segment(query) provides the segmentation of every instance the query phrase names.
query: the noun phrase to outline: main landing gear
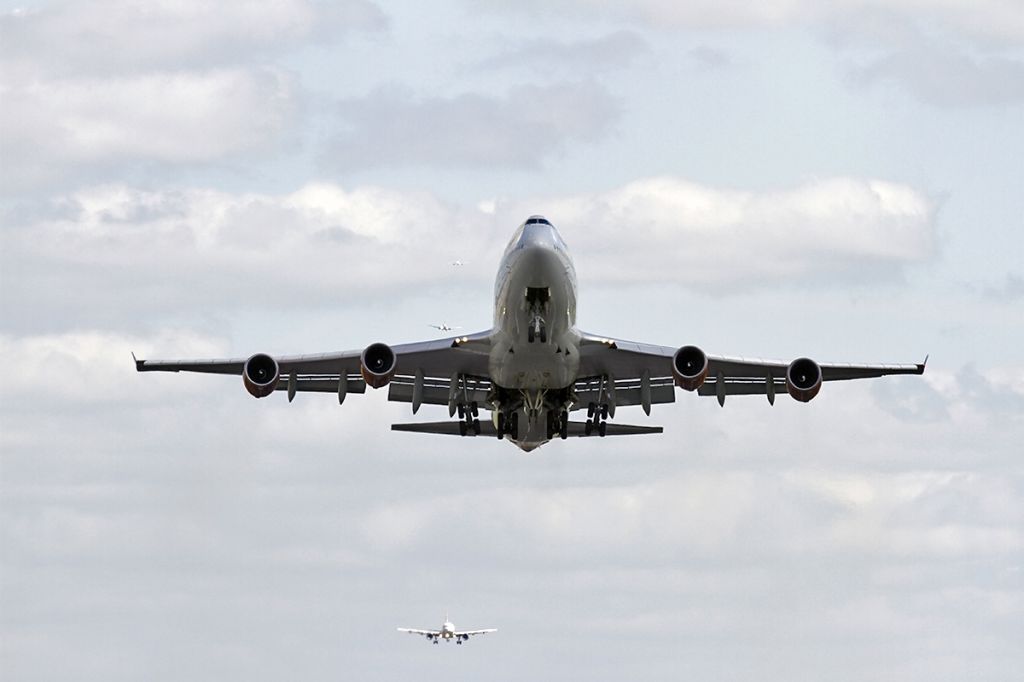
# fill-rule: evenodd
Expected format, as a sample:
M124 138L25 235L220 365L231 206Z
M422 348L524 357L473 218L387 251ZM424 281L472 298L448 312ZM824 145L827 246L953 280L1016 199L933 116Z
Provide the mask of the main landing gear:
M476 402L472 402L467 404L458 404L457 409L460 420L459 430L461 436L474 435L479 435L481 430L478 415L478 406Z
M608 413L609 409L607 404L599 404L592 402L588 406L588 419L585 424L584 430L586 435L590 435L596 431L600 437L606 436Z
M564 440L568 437L569 416L567 410L550 410L547 414L547 436L549 440L558 437Z
M507 413L502 411L497 414L497 426L496 430L498 439L503 439L507 434L511 440L518 440L519 436L519 415L518 411Z

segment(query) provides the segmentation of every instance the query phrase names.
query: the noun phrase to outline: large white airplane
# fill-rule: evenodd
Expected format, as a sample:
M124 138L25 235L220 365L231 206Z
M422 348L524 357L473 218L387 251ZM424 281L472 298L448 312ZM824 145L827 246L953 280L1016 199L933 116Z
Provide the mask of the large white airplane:
M497 628L492 628L475 630L457 631L453 623L449 621L446 613L445 619L440 629L436 630L413 629L409 628L396 628L400 632L422 635L435 644L442 639L448 642L453 640L460 645L471 636L496 632Z
M487 435L507 439L527 452L555 438L662 433L662 427L609 423L619 407L640 405L649 416L652 404L675 402L675 386L702 396L714 396L722 406L729 395L760 394L773 404L777 394L784 392L804 403L816 397L824 381L859 379L896 374L923 374L926 364L819 364L806 357L787 362L710 355L694 345L671 348L589 334L576 328L577 284L573 263L558 231L543 217L535 214L520 225L509 242L499 267L495 284L493 328L473 334L392 346L377 342L360 351L274 357L259 352L247 358L215 360L136 360L137 371L183 371L241 375L246 390L258 399L285 390L290 401L302 391L334 393L341 404L348 394L389 386L388 400L411 403L414 415L422 404L447 405L451 421L392 424L392 430L467 436ZM570 421L570 412L586 409L586 421ZM480 421L479 410L490 410L491 419Z

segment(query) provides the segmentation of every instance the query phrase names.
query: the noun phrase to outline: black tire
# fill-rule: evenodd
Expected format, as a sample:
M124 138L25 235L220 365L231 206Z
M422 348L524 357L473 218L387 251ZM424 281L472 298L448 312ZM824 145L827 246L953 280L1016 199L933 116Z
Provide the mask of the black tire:
M474 419L472 422L472 429L475 435L480 435L481 431L481 428L479 419Z
M528 343L533 343L535 339L535 335L534 328L532 325L528 328L528 333L527 337Z
M601 422L599 426L599 435L600 437L604 437L606 436L607 424L606 422Z
M459 403L458 405L457 403L457 412L460 420L465 418L465 410L463 404Z
M459 428L460 436L466 436L468 428L466 421L459 421Z
M542 343L546 343L547 341L546 327L542 325L540 332L540 342Z
M588 419L585 424L585 435L590 436L593 430L594 423Z
M470 403L470 408L472 415L474 418L478 417L478 405L475 401Z
M561 417L560 430L560 436L563 440L567 439L568 435L568 430L569 422L567 413L563 412Z
M587 414L588 418L593 418L597 408L597 404L591 401L588 405L588 412Z
M511 422L510 435L513 440L519 440L519 422L518 413L513 413L511 417Z
M608 418L609 408L607 404L602 404L601 407L601 415L602 419L606 419Z

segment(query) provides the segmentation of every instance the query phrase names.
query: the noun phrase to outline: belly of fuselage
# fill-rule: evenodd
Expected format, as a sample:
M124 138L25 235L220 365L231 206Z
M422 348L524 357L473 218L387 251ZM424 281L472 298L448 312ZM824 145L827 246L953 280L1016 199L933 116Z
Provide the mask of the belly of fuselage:
M510 263L510 272L498 297L495 324L497 329L490 357L490 371L492 380L503 388L529 390L566 388L576 380L579 364L579 335L574 328L576 299L575 280L569 259L558 252L537 250ZM544 334L530 333L538 313L543 318ZM547 299L538 306L537 296Z

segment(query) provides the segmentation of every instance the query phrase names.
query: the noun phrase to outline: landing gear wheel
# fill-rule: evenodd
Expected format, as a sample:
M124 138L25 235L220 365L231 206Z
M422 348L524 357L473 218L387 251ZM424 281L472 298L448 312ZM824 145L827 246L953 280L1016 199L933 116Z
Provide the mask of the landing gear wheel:
M586 436L590 436L593 430L594 422L588 419L585 424L584 430Z
M463 405L464 404L459 403L457 406L457 412L460 420L465 418L465 409Z
M475 435L480 435L481 431L480 423L479 419L474 419L471 423L471 427Z
M602 404L600 410L602 419L606 419L608 418L609 410L609 406L606 404Z
M540 335L540 342L542 343L546 343L547 341L546 326L541 326L540 332L539 337Z
M509 430L510 435L513 440L519 440L519 421L518 412L511 415L511 426Z
M594 415L597 409L597 404L591 401L588 405L588 410L587 414L588 418L593 418Z
M469 406L469 408L474 418L478 417L478 404L475 402L471 402Z
M507 421L504 413L498 412L496 420L497 422L496 430L498 439L503 439L506 431L507 425Z
M606 422L601 422L599 426L599 435L600 437L604 437L606 436L607 424Z
M531 325L528 330L527 339L529 344L535 342L535 333L533 325Z
M468 428L466 421L459 421L459 430L460 436L466 436Z
M568 438L568 425L569 427L568 414L563 411L560 422L560 438L564 440Z

